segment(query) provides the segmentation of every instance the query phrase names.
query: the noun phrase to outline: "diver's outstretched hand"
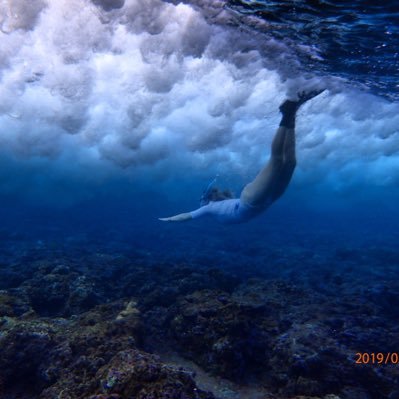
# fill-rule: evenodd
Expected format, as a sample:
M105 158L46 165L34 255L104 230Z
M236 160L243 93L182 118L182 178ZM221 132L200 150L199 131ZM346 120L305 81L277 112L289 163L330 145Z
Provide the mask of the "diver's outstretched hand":
M183 213L174 216L163 218L158 218L158 220L166 222L178 222L187 221L191 219L192 219L192 215L189 213Z

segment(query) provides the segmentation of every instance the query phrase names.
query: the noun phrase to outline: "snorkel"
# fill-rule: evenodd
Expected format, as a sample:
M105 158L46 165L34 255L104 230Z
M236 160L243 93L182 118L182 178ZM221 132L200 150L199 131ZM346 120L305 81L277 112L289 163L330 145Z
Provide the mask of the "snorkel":
M209 196L213 187L215 184L219 175L216 175L214 179L210 182L205 190L204 190L200 200L200 206L203 206L208 204L209 202Z

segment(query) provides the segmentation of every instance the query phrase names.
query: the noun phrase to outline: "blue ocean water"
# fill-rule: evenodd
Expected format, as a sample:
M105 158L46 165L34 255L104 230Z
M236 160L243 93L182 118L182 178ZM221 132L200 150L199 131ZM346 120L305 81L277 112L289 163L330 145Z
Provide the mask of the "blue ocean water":
M196 268L213 267L244 279L256 276L268 280L282 280L333 298L361 296L359 302L375 304L389 327L396 317L399 267L399 122L398 83L399 7L396 2L350 1L193 1L128 0L124 2L67 0L52 2L14 0L0 5L0 264L4 270L9 265L54 254L58 258L90 253L121 254L144 264L186 264ZM297 118L297 168L287 192L263 214L246 224L225 226L209 218L182 223L163 223L157 218L197 209L203 191L216 175L218 187L232 189L237 196L269 158L271 141L280 119L278 108L284 99L315 85L327 90L300 109ZM385 347L371 348L371 338L357 350L387 351ZM363 390L359 397L378 398L379 393Z

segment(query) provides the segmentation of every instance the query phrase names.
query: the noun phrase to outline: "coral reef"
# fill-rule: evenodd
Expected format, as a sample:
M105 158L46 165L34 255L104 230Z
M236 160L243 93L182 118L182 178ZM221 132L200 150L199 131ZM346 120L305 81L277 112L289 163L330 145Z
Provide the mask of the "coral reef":
M255 264L240 275L236 268L218 268L181 261L160 263L136 254L118 252L82 251L71 246L67 251L57 251L51 248L4 254L0 266L1 287L0 296L0 396L9 399L132 399L213 399L235 399L247 396L230 390L217 389L215 381L213 394L190 367L168 361L167 353L175 353L199 367L205 375L257 390L257 397L274 399L293 398L354 399L391 399L397 396L398 364L356 364L356 352L397 352L399 347L396 300L399 290L396 280L385 281L387 275L393 276L397 254L387 251L358 251L342 248L328 254L347 274L338 274L323 265L327 258L313 257L296 249L287 255L270 254L270 262L285 262L284 272L280 276L268 275ZM361 274L356 270L360 260L365 264L381 263L384 273L369 268ZM374 283L366 285L361 282L366 280ZM302 275L297 275L300 263Z
M185 370L178 370L161 363L157 357L135 349L142 340L142 327L138 310L132 306L134 302L124 303L119 301L110 304L97 306L91 310L68 320L59 318L51 319L38 319L31 314L26 320L4 317L1 320L0 350L1 354L0 365L2 369L2 390L9 395L13 394L17 397L26 393L42 399L50 399L62 397L75 398L96 397L121 398L170 398L212 399L213 395L204 392L197 388L191 374ZM22 379L24 385L19 384Z

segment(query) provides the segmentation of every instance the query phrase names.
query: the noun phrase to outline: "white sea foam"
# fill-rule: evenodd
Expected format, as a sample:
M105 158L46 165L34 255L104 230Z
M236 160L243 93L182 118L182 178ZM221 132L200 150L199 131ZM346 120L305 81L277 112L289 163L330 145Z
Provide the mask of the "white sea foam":
M399 106L371 95L345 89L336 79L295 77L294 68L289 80L287 70L293 58L285 58L286 46L235 28L213 25L189 5L165 3L159 0L94 1L74 0L45 1L3 0L0 4L0 146L3 155L2 192L18 185L18 179L11 184L18 163L31 166L32 173L50 173L52 179L74 177L90 181L117 175L146 175L147 180L212 176L216 173L237 176L240 183L253 176L266 159L273 134L279 121L278 106L285 97L294 96L298 88L324 84L330 89L303 107L298 116L298 171L293 184L298 187L325 182L338 189L362 185L397 186L399 181ZM21 179L23 188L29 184Z

